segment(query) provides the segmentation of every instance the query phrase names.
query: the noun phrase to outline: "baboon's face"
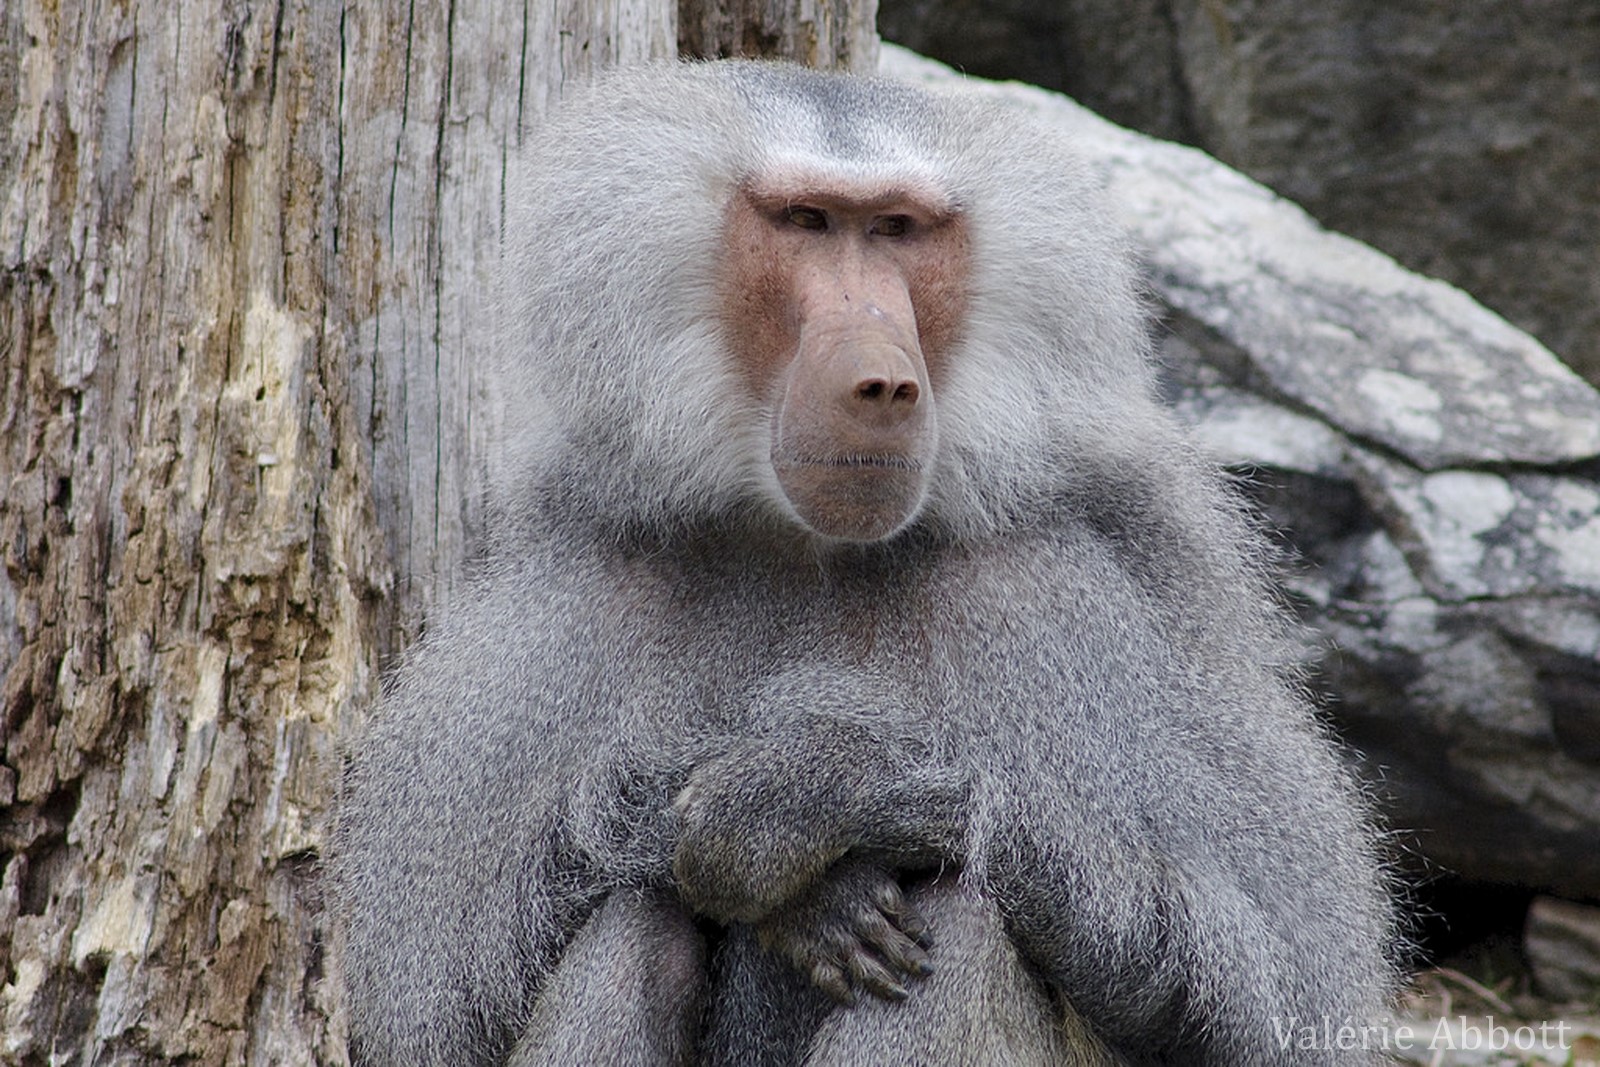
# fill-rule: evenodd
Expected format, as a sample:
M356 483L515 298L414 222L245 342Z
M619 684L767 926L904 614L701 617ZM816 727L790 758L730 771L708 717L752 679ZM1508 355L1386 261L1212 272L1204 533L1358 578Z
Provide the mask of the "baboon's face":
M770 461L786 501L803 525L826 537L864 542L887 537L915 519L927 494L937 440L934 398L943 363L958 338L966 305L969 242L964 219L938 196L924 191L790 175L749 182L732 197L725 221L729 254L722 275L726 336L758 401L771 406Z

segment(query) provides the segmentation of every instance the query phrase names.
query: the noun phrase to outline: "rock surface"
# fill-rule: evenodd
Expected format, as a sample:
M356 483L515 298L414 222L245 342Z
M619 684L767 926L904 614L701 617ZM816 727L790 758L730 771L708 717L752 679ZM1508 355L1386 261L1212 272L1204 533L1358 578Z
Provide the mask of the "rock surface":
M1600 128L1600 7L1591 0L1489 0L1396 4L1381 0L1211 0L1204 4L1146 0L881 0L879 25L885 37L988 77L1013 77L1065 91L1111 119L1159 136L1193 143L1303 204L1326 225L1382 247L1407 265L1459 284L1537 335L1595 382L1600 380L1600 186L1596 180L1595 147Z
M1200 152L1118 128L1059 95L1025 86L965 81L966 91L988 94L1061 126L1102 174L1147 261L1152 288L1166 310L1163 350L1173 402L1222 460L1243 473L1269 516L1304 562L1289 583L1296 603L1329 644L1324 677L1341 731L1363 756L1406 846L1439 868L1473 879L1530 885L1563 894L1600 897L1600 582L1600 395L1535 341L1449 285L1410 273L1370 247L1320 228L1304 211ZM945 67L886 47L885 73L947 87L962 80Z
M1539 991L1556 1002L1600 1004L1600 908L1546 897L1534 900L1528 914L1524 944Z

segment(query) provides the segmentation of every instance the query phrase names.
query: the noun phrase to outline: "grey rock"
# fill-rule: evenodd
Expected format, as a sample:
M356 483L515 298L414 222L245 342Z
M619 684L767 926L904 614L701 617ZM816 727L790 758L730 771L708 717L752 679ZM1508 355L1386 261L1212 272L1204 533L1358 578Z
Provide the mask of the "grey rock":
M1368 453L1353 452L1356 478L1364 483L1375 506L1384 509L1387 523L1426 589L1445 600L1555 595L1565 590L1600 595L1600 487L1588 479L1545 473L1450 469L1426 472Z
M879 23L885 37L988 77L1014 77L1063 90L1123 125L1199 146L1304 205L1324 224L1382 248L1408 266L1462 286L1540 338L1592 379L1600 382L1600 183L1595 165L1600 116L1600 6L1589 0L1488 0L1397 4L1381 0L1212 0L1203 4L1150 0L881 0Z
M1534 340L1448 284L1414 275L1371 247L1325 230L1295 205L1199 152L1122 130L1056 95L1008 89L1019 105L1052 113L1096 161L1126 213L1125 221L1143 245L1152 280L1169 306L1249 353L1250 367L1279 400L1314 412L1349 435L1395 451L1426 471L1469 464L1571 462L1600 454L1600 404L1593 389Z
M1559 1002L1600 1004L1600 908L1552 898L1538 898L1531 904L1525 927L1524 948L1541 994Z
M878 0L878 27L883 37L982 77L1019 80L1069 94L1115 121L1161 137L1195 143L1192 101L1180 75L1183 65L1176 25L1170 13L1170 0L920 0Z
M1431 865L1472 878L1529 885L1558 893L1600 897L1600 472L1600 395L1534 340L1446 283L1412 274L1378 251L1321 228L1300 208L1197 151L1120 129L1061 96L1031 87L965 80L939 65L890 46L882 60L886 74L991 96L1060 124L1102 175L1148 262L1151 287L1165 314L1163 353L1172 401L1218 458L1235 469L1299 559L1287 590L1325 645L1322 677L1338 727L1365 761L1405 845Z

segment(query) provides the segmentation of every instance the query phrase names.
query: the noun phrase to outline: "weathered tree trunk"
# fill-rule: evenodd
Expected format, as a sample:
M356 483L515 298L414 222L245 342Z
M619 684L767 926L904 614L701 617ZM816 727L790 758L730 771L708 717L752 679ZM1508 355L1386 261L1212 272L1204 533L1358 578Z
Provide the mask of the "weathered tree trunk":
M682 55L701 58L783 58L816 68L870 73L877 70L879 40L876 29L877 0L679 0L678 44Z
M347 5L295 0L256 6L237 0L6 0L0 7L0 661L0 982L0 1062L302 1064L345 1060L336 989L324 978L314 861L324 834L339 733L373 694L378 666L444 597L479 522L483 431L477 375L487 279L500 225L500 173L522 122L599 64L671 54L676 30L672 0L477 0Z

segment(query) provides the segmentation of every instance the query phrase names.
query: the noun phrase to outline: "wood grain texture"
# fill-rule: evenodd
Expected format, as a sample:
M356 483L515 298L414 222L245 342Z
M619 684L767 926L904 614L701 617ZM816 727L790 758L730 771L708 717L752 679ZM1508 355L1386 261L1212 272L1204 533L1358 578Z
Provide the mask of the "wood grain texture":
M252 1064L344 1063L337 991L325 969L316 873L342 730L373 696L379 667L445 599L482 519L478 484L487 429L478 418L486 284L499 232L501 170L526 121L601 64L671 54L677 27L666 0L482 0L342 6L303 0L251 5L232 0L12 0L0 7L0 293L0 713L0 1062Z
M875 73L878 65L879 41L876 31L877 0L679 0L678 42L682 55L703 58L781 58L813 68Z

